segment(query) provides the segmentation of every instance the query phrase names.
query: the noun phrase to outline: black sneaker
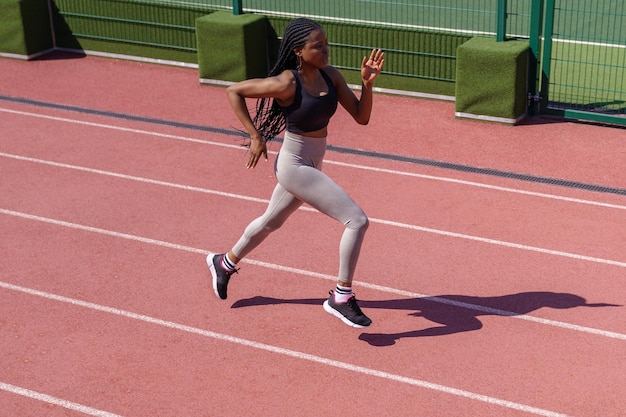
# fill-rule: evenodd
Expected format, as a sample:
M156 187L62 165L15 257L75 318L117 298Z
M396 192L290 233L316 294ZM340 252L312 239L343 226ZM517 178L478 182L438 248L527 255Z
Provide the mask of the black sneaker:
M357 304L356 299L354 295L344 303L336 303L333 291L329 291L330 297L323 304L324 310L340 319L346 324L352 327L361 328L368 327L372 322L361 310Z
M224 254L217 254L209 253L206 258L207 266L208 264L212 277L212 286L217 297L223 300L227 299L227 288L231 275L238 271L229 272L222 267L221 260Z

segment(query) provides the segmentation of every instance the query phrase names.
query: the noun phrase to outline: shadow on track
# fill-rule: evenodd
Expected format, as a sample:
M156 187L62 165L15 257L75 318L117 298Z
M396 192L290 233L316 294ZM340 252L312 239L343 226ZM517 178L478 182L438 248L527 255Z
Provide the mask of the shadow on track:
M374 346L390 346L395 344L397 340L404 338L440 336L482 329L483 324L478 317L483 316L502 316L507 317L527 314L541 308L568 309L582 307L620 307L620 305L601 303L587 303L585 299L577 295L566 293L542 292L525 292L516 294L492 297L480 297L460 295L445 295L419 298L384 300L377 301L359 300L359 305L364 309L382 309L411 311L410 316L422 317L438 325L427 328L391 334L379 333L362 333L358 338ZM298 304L321 305L325 299L321 298L297 299L283 299L259 296L240 300L232 304L232 308L283 304Z

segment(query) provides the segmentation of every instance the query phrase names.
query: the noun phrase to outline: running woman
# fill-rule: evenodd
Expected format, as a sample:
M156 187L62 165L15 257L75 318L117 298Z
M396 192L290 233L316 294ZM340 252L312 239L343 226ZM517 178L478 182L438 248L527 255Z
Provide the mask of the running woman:
M328 42L324 29L311 19L297 18L286 27L279 49L277 63L266 78L245 80L228 87L227 94L232 108L250 137L249 158L245 167L254 168L262 156L267 161L266 142L285 130L283 143L275 163L276 185L265 213L251 222L229 252L221 254L209 253L206 260L210 270L215 294L221 299L227 299L227 287L239 261L245 257L305 202L346 226L339 245L339 270L336 288L322 305L324 309L350 326L360 328L369 326L372 322L361 310L352 291L352 282L364 236L369 223L368 217L346 192L321 170L326 147L327 126L339 103L360 125L368 124L372 108L374 79L382 72L385 53L377 48L362 59L361 67L362 91L358 99L339 71L328 64ZM257 98L254 120L246 106L246 98Z

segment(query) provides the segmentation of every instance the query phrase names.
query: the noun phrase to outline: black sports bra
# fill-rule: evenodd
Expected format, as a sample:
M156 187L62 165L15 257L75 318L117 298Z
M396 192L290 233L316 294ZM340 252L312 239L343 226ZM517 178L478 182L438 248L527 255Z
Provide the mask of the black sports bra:
M320 68L320 72L329 87L328 94L321 96L314 96L308 93L303 87L298 72L292 69L296 82L296 90L293 104L286 107L281 107L286 120L286 130L293 133L302 133L315 131L326 127L337 108L337 95L335 87L329 76Z

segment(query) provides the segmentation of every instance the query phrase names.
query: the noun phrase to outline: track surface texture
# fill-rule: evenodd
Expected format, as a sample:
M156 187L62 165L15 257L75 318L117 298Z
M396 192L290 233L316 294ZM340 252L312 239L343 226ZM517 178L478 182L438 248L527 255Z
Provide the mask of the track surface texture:
M355 293L374 324L366 329L352 329L324 311L321 305L336 281L338 245L343 226L306 206L241 263L231 282L228 301L217 300L211 288L205 254L228 250L251 219L263 212L275 183L272 166L281 141L271 142L269 161L247 171L245 149L223 87L199 84L197 70L101 58L56 54L36 61L0 60L0 339L0 414L13 417L50 416L198 417L217 416L358 416L491 417L536 416L619 417L626 411L626 254L626 130L540 117L529 118L517 127L455 119L454 103L376 94L371 124L360 127L341 109L331 122L324 170L361 205L371 219L355 279Z

